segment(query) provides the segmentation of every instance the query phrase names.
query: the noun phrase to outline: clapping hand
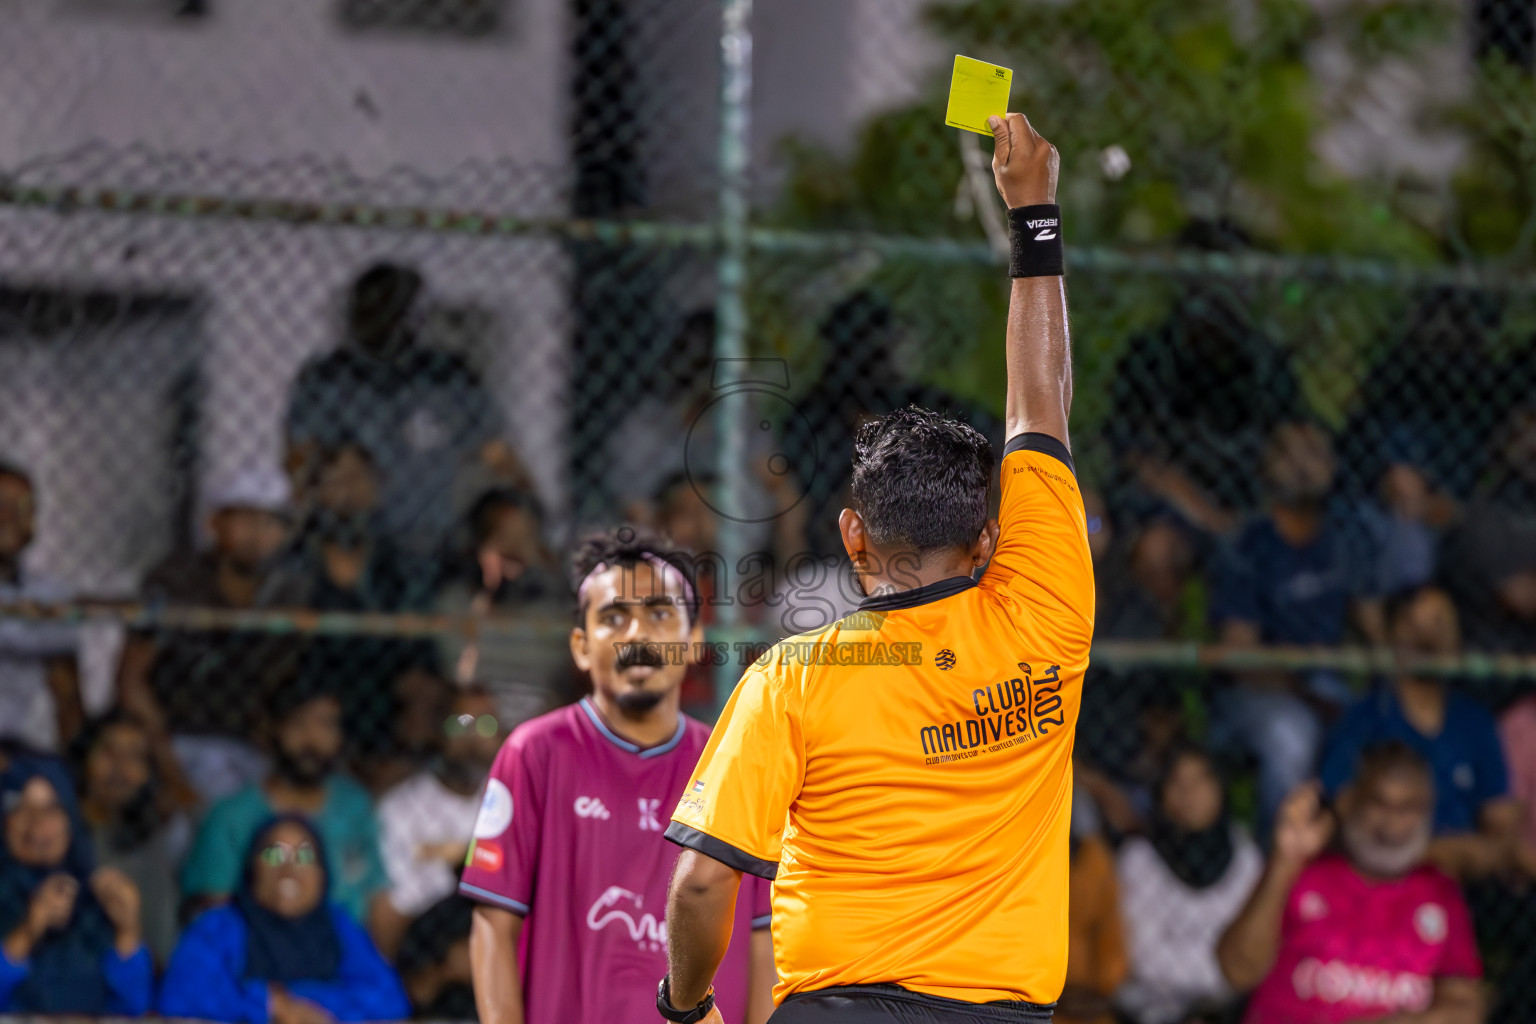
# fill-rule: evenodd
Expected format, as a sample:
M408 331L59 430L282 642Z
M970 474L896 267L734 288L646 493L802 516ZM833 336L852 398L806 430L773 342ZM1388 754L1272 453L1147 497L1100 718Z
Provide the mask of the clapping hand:
M79 889L78 881L68 874L58 873L47 877L33 892L25 918L4 938L3 947L4 955L14 963L22 962L30 956L34 946L50 932L65 927L72 917Z
M63 928L71 919L79 889L78 881L70 875L59 873L46 878L33 894L26 920L27 926L34 943L51 931Z
M1280 807L1275 824L1275 855L1296 864L1304 864L1315 858L1327 845L1333 834L1334 820L1330 812L1322 806L1320 789L1317 783L1309 782L1292 791Z
M103 867L94 872L90 880L91 890L115 929L117 952L124 957L131 956L142 943L140 912L141 902L139 890L125 874L114 868Z

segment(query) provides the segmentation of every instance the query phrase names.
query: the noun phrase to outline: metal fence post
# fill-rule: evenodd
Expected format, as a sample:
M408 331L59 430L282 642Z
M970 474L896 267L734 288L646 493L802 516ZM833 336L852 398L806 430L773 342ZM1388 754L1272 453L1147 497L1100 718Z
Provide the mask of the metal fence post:
M722 0L719 162L719 247L716 268L717 281L715 359L717 385L731 383L720 375L746 357L745 289L747 285L749 124L752 68L751 0ZM734 513L746 508L750 483L746 433L749 397L737 390L726 392L715 408L718 443L715 469L721 509ZM730 515L722 515L718 540L728 593L714 595L721 602L716 609L717 639L729 644L736 642L740 616L734 593L737 568L745 554L745 526ZM716 706L721 709L735 683L734 656L716 676Z

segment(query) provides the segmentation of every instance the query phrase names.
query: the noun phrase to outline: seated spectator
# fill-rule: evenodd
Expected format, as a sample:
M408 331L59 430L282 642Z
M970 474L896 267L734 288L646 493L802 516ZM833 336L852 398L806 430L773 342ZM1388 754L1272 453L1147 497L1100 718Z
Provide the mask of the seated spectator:
M497 720L497 707L489 691L473 685L457 691L446 721L438 720L446 735L431 766L401 783L381 798L378 808L384 864L392 886L382 907L375 935L386 954L393 954L408 923L458 889L458 871L464 862L480 803L480 794L507 730Z
M1346 785L1364 749L1376 742L1395 739L1413 749L1431 766L1435 782L1434 837L1428 859L1455 878L1467 879L1501 873L1518 866L1521 809L1510 793L1507 769L1494 718L1482 705L1450 689L1442 678L1402 672L1382 683L1343 716L1329 738L1320 776L1326 793L1334 796ZM1453 656L1461 652L1456 610L1444 592L1430 586L1391 597L1387 606L1388 637L1398 658Z
M380 520L380 469L371 451L352 440L318 452L313 505L293 544L274 571L262 596L273 590L290 596L303 607L339 611L400 611L425 609L436 574L429 560L408 554L391 539Z
M1113 1020L1111 998L1127 974L1127 961L1113 855L1097 832L1092 813L1093 804L1084 791L1075 789L1069 884L1068 958L1066 984L1058 1003L1055 1018L1061 1024L1109 1024Z
M1301 412L1301 392L1288 350L1254 321L1250 297L1231 281L1187 283L1165 322L1130 339L1115 368L1108 401L1116 414L1105 422L1105 437L1115 454L1119 471L1114 504L1130 509L1137 520L1169 511L1188 525L1210 535L1223 535L1259 500L1253 470L1273 429ZM1237 251L1251 244L1232 224L1205 221L1192 224L1181 241L1185 246L1214 251Z
M330 900L332 873L319 834L300 816L282 816L259 824L243 857L239 888L231 904L206 911L189 926L169 965L162 986L159 1010L164 1016L257 1024L321 1024L328 1021L388 1021L404 1019L411 1011L398 978L347 911Z
M1405 455L1396 455L1383 472L1377 484L1375 499L1361 505L1361 519L1373 546L1377 569L1376 592L1388 594L1425 585L1435 578L1440 532L1454 513L1454 502L1435 488L1424 469Z
M1206 1013L1220 1013L1237 999L1216 961L1216 946L1223 932L1242 908L1263 869L1263 857L1252 839L1228 817L1222 784L1209 754L1187 746L1172 753L1156 791L1157 800L1147 838L1130 837L1120 849L1118 864L1122 911L1129 940L1130 976L1116 997L1122 1010L1140 1024L1177 1024Z
M1481 965L1466 904L1455 882L1425 862L1432 832L1434 781L1430 766L1405 743L1390 741L1367 748L1338 802L1340 850L1327 851L1335 821L1321 808L1316 787L1308 784L1287 798L1276 821L1274 852L1248 904L1220 940L1217 958L1229 982L1239 991L1257 987L1244 1018L1247 1024L1339 1024L1388 1018L1395 1021L1432 1020L1453 1024L1478 1024L1481 1020Z
M1382 354L1360 382L1355 414L1346 430L1348 455L1356 479L1379 480L1394 466L1410 466L1453 496L1465 497L1471 490L1483 462L1487 438L1505 404L1503 399L1520 375L1495 355L1503 340L1499 328L1508 298L1490 290L1437 285L1419 291L1411 305L1402 306L1403 321L1391 327L1379 348Z
M1528 923L1536 920L1536 891L1528 885L1508 886L1495 883L1471 892L1475 918L1486 933L1503 932L1490 943L1489 960L1495 959L1497 944L1503 944L1508 952L1499 981L1499 1002L1491 1019L1499 1021L1536 1021L1536 944L1529 940ZM1516 853L1521 875L1536 879L1536 695L1529 695L1514 703L1499 719L1500 740L1510 768L1510 791L1521 807L1520 838Z
M75 776L78 782L82 815L94 845L99 863L122 872L140 891L144 939L160 964L165 962L175 945L180 899L176 870L190 838L188 821L178 813L170 813L159 789L147 731L136 719L119 710L90 721L73 747Z
M1463 520L1446 540L1442 574L1465 623L1469 647L1487 651L1536 652L1536 405L1527 401L1508 416L1485 484L1469 505Z
M545 545L543 516L536 498L525 492L502 488L488 491L477 500L468 517L466 549L436 597L437 613L462 616L546 618L565 622L571 596L558 564ZM568 639L561 633L551 632L537 638L484 632L470 638L449 634L438 638L439 661L458 683L482 682L507 697L515 724L578 698L569 666Z
M1174 743L1183 730L1183 689L1195 684L1178 672L1157 668L1091 667L1078 727L1076 780L1091 792L1114 836L1140 831L1153 806L1152 792ZM1189 611L1199 606L1194 550L1189 531L1166 515L1132 528L1117 523L1097 489L1083 489L1090 550L1094 564L1097 604L1095 636L1105 640L1201 640L1203 615Z
M203 906L226 900L236 892L244 867L243 854L262 822L279 813L308 815L325 841L331 898L360 921L367 921L373 901L388 887L379 852L377 823L367 792L353 780L334 772L344 746L341 703L333 693L301 676L276 689L269 698L266 716L271 745L272 770L261 783L250 785L213 806L202 823L182 872L183 897Z
M398 958L398 967L411 1000L414 1019L446 1021L478 1021L469 954L469 940L473 919L474 902L455 894L438 902L413 921L406 933Z
M387 717L381 722L351 719L354 725L367 732L366 742L352 744L351 768L354 775L374 797L378 797L424 769L441 748L444 720L449 713L454 687L435 672L435 666L408 662L390 683L389 690L373 703L379 708L387 708Z
M1499 719L1498 725L1502 749L1510 770L1510 793L1522 808L1520 854L1526 874L1536 877L1536 859L1531 855L1536 849L1536 693L1522 698L1507 709Z
M630 406L609 436L605 454L606 481L622 519L651 525L655 518L654 497L669 477L685 473L688 463L705 467L716 449L715 427L704 414L715 397L711 389L716 327L713 310L695 310L685 318L663 352L657 354L652 372L634 375L635 393L629 396ZM689 454L690 444L707 446Z
M250 725L259 716L259 698L268 675L292 647L289 639L261 633L162 629L129 634L117 674L119 701L149 729L158 771L169 795L181 805L206 805L261 777L265 761L250 741ZM299 605L305 594L271 589L267 577L288 535L289 496L287 480L277 472L246 471L210 489L208 528L214 546L205 551L177 551L149 572L143 587L145 601L155 604L230 609Z
M416 556L435 557L455 523L454 492L466 475L488 475L506 485L522 486L527 474L502 436L501 416L478 374L460 356L420 343L423 279L414 269L384 262L367 268L355 281L348 296L345 344L305 365L294 383L286 418L287 462L297 493L306 498L322 453L352 439L375 454L382 474L379 513L382 530Z
M149 1010L152 994L154 963L140 936L139 895L132 882L117 870L93 865L86 831L66 773L56 762L22 757L13 762L3 779L4 845L0 852L0 1013L140 1016Z
M371 453L355 443L347 442L321 453L314 505L289 550L268 578L267 588L296 598L296 603L315 610L357 613L427 611L438 573L434 563L407 553L384 532L378 514L380 477ZM355 747L364 757L389 746L393 684L407 669L431 660L431 643L383 636L331 635L313 639L304 654L305 671L340 681L339 691Z
M1232 544L1214 587L1211 613L1223 644L1234 648L1267 645L1336 645L1343 642L1351 615L1368 641L1381 642L1380 607L1373 594L1374 570L1363 538L1330 512L1327 502L1335 480L1335 461L1329 437L1315 425L1289 422L1275 429L1263 459L1262 472L1269 499L1268 511L1244 527ZM1217 694L1214 725L1218 746L1243 750L1257 757L1261 824L1267 825L1286 793L1311 775L1320 746L1322 723L1307 700L1336 704L1348 698L1348 690L1334 672L1313 671L1300 678L1284 671L1243 672L1232 685Z
M86 717L80 691L76 630L58 622L14 620L0 621L0 738L17 740L35 749L53 751L72 740ZM61 583L28 571L22 563L35 534L37 499L31 476L19 468L0 462L0 602L63 602L71 596Z

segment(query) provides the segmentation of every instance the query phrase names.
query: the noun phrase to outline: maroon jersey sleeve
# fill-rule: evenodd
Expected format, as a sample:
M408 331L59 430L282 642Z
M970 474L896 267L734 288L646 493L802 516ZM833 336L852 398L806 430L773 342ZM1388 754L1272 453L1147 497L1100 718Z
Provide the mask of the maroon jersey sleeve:
M1436 973L1438 977L1480 979L1483 975L1483 967L1478 950L1470 913L1458 886L1453 880L1445 878L1443 895L1446 933L1443 954Z
M544 776L547 758L541 756L536 734L520 729L507 739L496 758L485 789L459 890L467 897L526 916L531 907L544 814Z

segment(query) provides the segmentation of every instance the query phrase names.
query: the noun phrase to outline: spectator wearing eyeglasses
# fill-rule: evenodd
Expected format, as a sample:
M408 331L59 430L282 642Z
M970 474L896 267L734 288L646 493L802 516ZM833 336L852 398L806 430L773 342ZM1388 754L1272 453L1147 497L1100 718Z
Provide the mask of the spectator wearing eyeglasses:
M392 956L411 921L457 890L459 867L464 863L480 804L480 794L506 732L499 720L493 695L483 687L467 686L457 690L446 721L440 749L427 767L394 787L378 803L384 863L392 884L375 922L374 933L385 953Z
M162 985L160 1011L164 1016L259 1024L329 1024L333 1022L402 1020L411 1010L400 982L365 932L341 906L329 900L331 878L318 833L300 816L279 816L258 827L245 858L241 883L232 903L207 911L189 926L170 963Z

